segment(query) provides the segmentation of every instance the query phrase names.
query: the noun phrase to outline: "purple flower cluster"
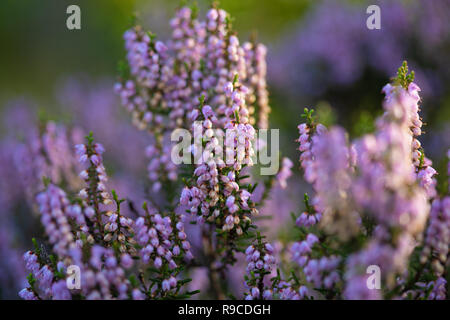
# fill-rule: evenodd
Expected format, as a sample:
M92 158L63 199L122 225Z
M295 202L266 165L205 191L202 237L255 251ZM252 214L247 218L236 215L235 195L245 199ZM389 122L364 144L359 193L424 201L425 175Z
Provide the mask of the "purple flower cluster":
M378 121L376 134L365 136L356 145L358 156L357 164L360 174L354 182L354 198L361 210L368 211L378 224L376 231L366 249L350 258L346 277L349 282L345 295L350 298L358 298L358 292L362 294L361 298L368 296L358 285L352 283L360 277L355 270L360 265L378 265L381 269L385 285L391 289L395 284L395 275L404 273L409 257L415 246L414 236L423 232L429 211L429 206L425 190L417 184L416 179L413 152L413 136L411 114L417 114L417 99L401 86L387 86L384 90L387 96L384 103L385 113ZM392 238L393 229L396 233L396 237ZM356 292L350 290L354 287Z
M431 261L431 267L436 275L440 276L443 274L448 255L450 242L450 197L447 196L442 199L435 199L432 204L430 214L429 222L426 230L425 243L421 256L421 262L424 263Z
M38 280L39 284L39 288L42 292L42 295L47 297L51 295L51 290L53 278L53 273L50 268L46 265L41 267L38 261L38 256L32 252L30 250L24 254L24 261L26 265L26 269L31 272L34 277ZM31 287L24 289L20 291L19 295L24 299L29 300L38 300L37 295Z
M46 191L41 193L37 196L36 201L39 206L39 210L41 214L41 222L45 229L45 233L47 234L49 243L53 246L54 252L60 257L64 257L68 255L71 249L76 247L74 236L73 236L69 222L67 218L68 214L66 213L71 210L70 203L65 192L53 184L49 184Z
M29 252L24 256L26 267L31 273L28 279L29 286L20 292L20 296L26 299L70 299L74 298L99 299L142 299L168 296L167 292L172 289L171 296L176 296L185 282L178 282L177 275L181 279L182 261L190 261L192 256L181 216L163 217L158 214L150 215L147 211L148 223L142 217L135 220L121 214L120 205L124 200L118 198L114 190L109 194L106 183L108 179L101 157L105 150L102 145L94 142L90 134L86 144L79 144L75 146L77 157L84 168L79 175L87 186L78 193L72 191L70 197L61 189L51 182L47 183L45 191L40 193L36 198L47 241L51 246L51 251L54 255L48 256L37 247L34 252ZM141 268L150 268L150 256L153 252L153 265L161 270L161 280L156 287L154 282L148 286L144 278L140 284L130 282L128 278L135 265L134 260L141 258ZM69 265L78 267L81 273L81 283L79 288L69 289L66 283ZM110 206L114 201L116 205L115 210ZM166 263L171 271L167 273Z
M275 263L275 257L273 256L274 250L271 244L262 242L260 239L257 243L251 245L245 250L247 265L246 272L247 272L245 285L247 290L244 294L246 300L263 299L272 299L272 290L265 284L264 280L265 276L271 274Z
M291 283L284 281L280 281L277 285L273 290L278 296L280 300L297 300L308 299L309 297L309 291L307 287L303 285L298 286L298 289L295 289L296 286L295 286Z
M26 268L30 273L28 277L29 286L23 289L19 292L19 296L23 299L28 300L48 299L63 300L71 299L71 295L67 287L66 282L63 278L63 273L65 269L65 265L62 261L56 262L55 260L45 261L41 249L36 247L34 251L27 251L23 256Z
M384 114L377 119L375 133L366 135L349 145L344 129L336 127L318 132L310 111L305 109L306 123L299 125L301 157L300 161L305 172L305 179L312 184L315 192L314 207L310 206L305 194L306 211L297 218L297 226L302 227L316 228L314 221L310 221L311 213L322 212L321 222L315 232L319 232L321 240L319 246L313 247L319 241L311 232L303 241L294 243L291 247L292 259L301 267L306 280L317 288L332 289L337 283L344 282L342 294L346 299L383 299L382 291L368 289L366 267L373 265L381 269L381 280L385 295L391 290L404 296L442 298L443 274L448 254L448 197L434 200L430 216L429 201L437 196L435 172L426 156L417 138L421 133L422 122L419 115L420 89L413 81L414 74L409 75L406 62L400 68L394 82L385 86ZM424 247L421 253L421 268L425 270L431 269L435 273L434 280L426 284L420 292L412 290L407 270L408 262L425 231ZM353 249L346 254L346 259L337 254L329 236L343 244L353 243ZM326 297L333 297L336 291L327 291ZM416 271L419 280L422 271ZM366 239L361 243L360 236ZM344 276L340 276L342 267Z
M255 131L248 118L249 114L245 99L248 89L235 81L234 83L228 82L224 88L230 101L228 106L223 109L227 122L224 127L226 131L224 144L225 154L216 152L217 138L213 136L212 125L218 118L214 113L209 105L201 106L202 113L196 112L195 120L203 118L201 131L211 138L205 147L205 151L198 155L199 145L195 140L192 148L195 159L201 158L194 172L196 180L196 184L190 188L186 188L182 191L180 203L188 207L190 212L201 216L200 221L206 220L214 223L224 231L230 232L234 231L239 237L250 222L250 215L256 214L257 210L251 200L251 193L246 185L239 181L243 165L252 166L252 157L254 152L252 143L255 139Z
M27 256L27 264L36 271L28 277L29 286L20 292L20 297L31 299L129 299L174 298L181 294L190 296L196 292L183 291L186 263L192 259L191 246L184 228L183 215L161 212L157 214L146 206L144 216L135 219L121 215L121 204L126 200L118 198L114 190L110 191L103 161L104 147L94 142L91 135L87 136L88 143L80 144L80 131L70 132L50 123L43 135L33 132L16 159L28 162L21 177L24 186L36 188L29 192L32 200L37 192L41 191L36 199L45 233L42 241L49 244L50 255L35 248L37 268L32 265L34 259ZM254 130L253 123L267 127L269 109L266 83L265 46L251 42L241 44L231 29L228 16L225 11L212 8L208 13L205 21L198 21L191 9L181 8L171 23L173 37L165 43L155 40L154 36L137 27L124 34L130 71L116 86L124 104L131 113L135 124L151 133L152 145L147 148L146 155L151 159L148 168L153 191L163 190L176 194L176 184L177 170L170 158L170 145L166 142L171 130L178 128L189 128L197 118L195 114L198 99L203 96L209 105L202 106L203 123L205 131L213 126L231 131L233 136L226 141L228 152L217 169L220 202L213 211L220 211L219 224L234 237L245 232L250 225L249 215L258 213L251 199L251 186L241 181L241 170L252 165ZM68 268L73 265L80 268L82 281L80 289L69 289L65 281L70 275ZM103 106L108 99L94 94L85 99L71 89L63 91L71 104L99 99ZM232 264L237 247L231 242L218 245L228 247L231 253L222 251L225 260ZM139 283L128 277L139 270ZM141 215L130 202L131 213ZM206 179L200 166L195 173ZM45 175L44 184L37 183ZM78 143L73 153L73 142Z
M309 254L311 253L312 249L312 248L319 240L316 235L315 235L311 233L307 235L305 240L298 242L293 243L290 249L291 257L292 255L292 260L297 263L300 267L303 267L308 263L309 259Z
M37 201L41 215L41 222L44 227L46 235L59 262L55 264L54 260L50 260L53 266L44 263L44 255L39 252L27 252L24 257L27 269L32 272L33 278L29 279L30 287L21 291L21 296L28 299L33 297L43 299L71 299L73 293L77 296L78 292L69 292L65 280L66 266L77 265L82 275L81 292L88 299L109 299L113 297L111 290L114 286L119 292L118 298L127 298L128 286L124 271L119 265L113 249L94 244L91 251L89 247L95 242L95 237L98 233L91 234L87 222L89 209L95 211L89 205L84 212L78 204L71 205L64 191L50 183L45 191L37 196ZM128 254L123 254L121 260L123 265L129 267L133 264ZM84 252L91 252L88 264L83 260ZM100 222L105 230L111 225L108 221L105 226ZM39 285L39 291L34 284L35 280ZM118 245L121 242L119 234ZM118 251L124 251L118 246ZM130 220L124 223L129 224Z
M114 190L113 197L117 207L115 211L110 209L113 200L108 190L107 185L108 178L103 163L102 155L105 151L103 146L98 143L94 143L91 136L87 136L88 144L79 144L75 146L80 162L85 169L81 171L79 175L86 183L86 188L81 189L78 195L81 201L81 205L73 205L69 216L73 218L79 226L81 232L85 233L88 242L94 243L96 239L110 245L117 245L118 250L122 253L136 254L136 249L132 246L136 243L133 238L134 232L134 220L121 214L120 209L120 203L124 200L119 200ZM78 232L76 232L79 238L82 235Z
M131 285L126 276L125 270L131 266L130 258L126 253L118 257L116 252L112 249L103 247L95 244L90 251L90 256L88 262L81 264L84 267L80 270L82 275L81 290L88 300L109 299L116 298L121 299L128 299ZM82 262L74 260L77 264ZM80 254L81 252L76 253Z
M328 257L324 256L319 259L316 259L312 257L313 248L319 241L318 237L310 232L303 241L293 243L290 249L292 260L302 268L306 280L314 285L315 288L319 288L332 289L334 285L341 280L337 270L341 261L340 257L334 256Z
M292 174L291 168L292 169L293 165L292 161L289 158L285 157L282 160L282 166L278 173L276 177L277 181L282 189L285 189L287 186L287 181Z
M325 133L326 129L323 125L314 123L310 120L306 123L301 123L298 127L300 137L296 141L300 143L298 149L301 153L300 159L300 163L304 173L304 177L306 181L312 184L316 181L317 175L314 155L312 152L312 146L317 138L314 138ZM296 222L299 227L303 226L308 227L317 223L321 220L322 212L320 205L318 202L318 198L315 198L313 207L308 211L303 212L299 217ZM309 111L305 110L307 115Z
M327 289L332 289L341 279L337 269L340 263L340 257L332 256L330 257L323 257L319 259L311 259L304 268L304 272L306 276L306 280L311 283L317 288L323 287Z
M194 258L190 250L191 246L187 238L184 228L183 217L174 214L170 217L168 216L162 217L160 214L147 211L147 216L143 217L139 217L136 221L136 233L135 237L137 244L141 246L139 253L144 264L152 264L155 269L160 273L160 283L154 287L152 284L151 297L165 297L171 290L174 292L179 290L179 285L176 277L180 270L179 265L186 263Z
M345 130L339 127L333 127L328 131L313 137L311 152L314 158L314 166L316 166L316 175L313 186L315 192L314 205L322 213L321 226L323 230L329 234L334 234L344 240L353 237L359 230L359 217L357 213L353 208L351 190L353 174L353 170L351 156L351 149L349 146Z
M95 210L99 209L100 204L108 205L112 203L112 201L106 187L107 177L103 162L102 155L105 151L102 145L97 143L93 144L89 143L89 145L81 144L75 146L76 152L79 157L79 162L87 168L79 173L79 175L86 183L88 187L83 189L79 192L79 196L83 199L88 201L88 205L93 206Z
M428 196L432 198L436 196L436 180L434 177L437 173L435 169L431 166L432 162L425 155L420 142L417 138L422 134L422 122L419 114L420 108L419 104L420 100L419 92L422 90L412 81L407 88L408 94L412 101L409 104L407 111L409 114L410 127L412 134L412 151L413 163L416 168L417 176L419 183L426 191ZM391 95L394 94L395 89L391 84L387 84L383 89L383 92L387 95L386 99L389 100Z
M377 122L377 134L366 136L356 143L358 158L358 167L360 171L360 176L353 185L355 198L359 205L374 212L376 219L387 226L399 226L412 234L419 232L423 229L429 211L426 194L423 189L415 187L416 178L412 155L413 136L411 130L411 113L417 105L415 99L403 88L396 86L392 91L388 91L384 105L385 113ZM406 194L400 192L402 188L412 189Z
M13 139L1 143L0 149L7 151L11 143L16 150L0 154L0 205L10 212L23 197L18 191L3 192L23 184L29 201L29 211L36 210L43 232L23 256L28 285L18 293L21 298L29 300L54 299L167 299L188 298L198 293L196 285L221 300L232 287L231 281L238 277L244 299L380 299L384 298L447 299L450 232L450 196L437 183L436 172L418 140L422 132L419 88L404 63L391 83L384 87L383 115L377 119L375 131L351 142L344 128L336 126L329 128L315 122L311 110L304 109L305 122L298 126L300 161L305 180L312 185L314 195L310 203L308 195L304 195L305 210L294 220L297 227L272 246L260 233L254 219L276 180L285 193L293 165L289 158L283 158L280 173L264 181L265 187L259 201L251 170L254 163L257 127L267 129L269 108L266 81L265 46L252 42L241 43L232 29L228 14L213 5L203 22L197 18L196 11L183 6L170 22L172 37L163 43L137 25L124 34L128 65L115 88L137 127L149 132L151 143L146 149L137 148L150 159L147 169L152 191L159 200L145 202L141 210L128 200L128 215L122 212L124 202L111 187L103 159L105 148L93 140L92 133L86 137L87 143L80 143L80 131L49 123L40 130L34 125L25 135L26 143L18 143ZM195 139L188 144L194 164L183 166L183 173L171 160L171 133L177 129L189 129ZM358 54L337 48L339 58L328 56L342 83L352 83L358 76ZM8 232L10 216L0 215L0 258L9 253L14 240ZM369 267L379 269L380 288L369 288ZM318 30L324 33L332 22L341 21L348 16L339 12L332 20L318 22ZM346 40L349 33L354 35L355 22L349 22L343 38L326 35L328 41ZM326 48L320 39L301 48L321 52ZM246 264L244 277L233 269L241 262ZM187 228L187 213L195 217L194 226ZM375 61L385 55L375 51L369 58ZM197 278L188 286L187 276L196 274ZM8 171L12 163L18 178ZM10 269L19 264L12 256ZM184 189L177 181L182 172ZM10 271L1 262L0 269ZM354 69L345 67L352 61Z
M413 297L417 299L431 299L442 300L446 299L446 287L447 281L444 275L448 261L448 257L450 240L450 197L446 196L441 199L437 198L432 202L429 220L425 234L424 245L420 257L420 261L424 269L427 271L431 270L434 280L426 282L415 282L416 289L412 289L405 292L403 296L408 297Z
M256 120L254 115L257 108L258 123L263 127L267 127L269 108L265 77L266 73L265 55L266 51L263 45L247 42L242 45L232 31L227 12L214 7L209 10L204 21L198 20L195 12L187 7L182 7L170 22L172 37L166 43L156 40L154 35L144 32L139 25L127 31L124 36L130 74L116 85L116 90L120 96L123 104L132 114L133 121L139 128L148 130L154 140L149 153L151 160L149 167L149 177L154 184L153 188L157 193L165 180L175 181L177 177L176 167L171 164L163 147L169 145L168 134L176 128L189 128L193 118L190 114L195 111L199 98L204 95L208 103L217 115L218 125L222 128L228 121L225 85L238 75L240 80L247 88L246 102L250 107L246 111L250 123L254 124Z

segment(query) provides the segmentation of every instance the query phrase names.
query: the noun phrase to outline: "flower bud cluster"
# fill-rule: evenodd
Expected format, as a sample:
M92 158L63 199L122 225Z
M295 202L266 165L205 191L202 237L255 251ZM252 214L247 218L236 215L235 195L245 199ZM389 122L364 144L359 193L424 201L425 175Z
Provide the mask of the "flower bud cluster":
M182 269L181 266L193 259L191 247L184 229L183 217L175 214L164 217L157 213L146 210L147 216L136 219L136 233L135 237L137 244L141 247L139 254L144 265L151 265L157 270L159 282L152 286L151 297L166 297L168 294L177 292L182 284L177 281L177 276Z
M262 127L267 128L269 108L266 84L266 67L265 58L266 50L263 45L247 42L241 45L238 38L232 31L229 17L226 12L213 6L207 13L205 21L198 19L196 10L183 6L171 20L172 36L168 41L157 41L153 34L144 32L139 25L127 31L124 36L129 68L129 74L122 77L115 87L116 92L120 95L123 105L131 112L134 124L149 131L154 141L148 150L150 161L148 168L150 179L153 183L153 191L158 192L165 184L166 180L173 181L177 180L177 170L168 157L169 153L164 148L169 145L168 136L172 130L179 128L189 128L193 119L191 113L196 111L197 102L201 96L205 97L217 117L217 126L223 128L230 120L225 87L237 74L243 85L241 90L247 90L241 100L235 92L236 104L243 100L250 107L242 108L239 115L245 118L241 123L255 124L254 114L257 107L258 120ZM239 130L247 130L241 126Z
M271 299L272 297L271 290L265 282L265 277L271 273L275 264L274 249L271 244L264 242L259 237L255 243L249 246L245 251L247 264L246 272L247 274L245 284L247 290L244 294L246 300L263 299Z
M245 94L248 90L243 86L239 85L235 79L234 83L228 82L224 89L228 98L228 105L223 109L228 122L223 128L227 129L224 143L225 155L216 151L217 141L214 136L205 144L205 151L200 155L202 160L195 170L194 175L195 182L193 186L187 187L182 191L180 203L188 208L189 212L199 216L199 222L206 221L214 224L223 231L240 237L249 226L251 221L250 216L258 213L251 199L251 191L248 185L243 184L240 180L241 172L244 166L252 166L253 148L252 144L255 138L255 130L248 122L248 110L245 104ZM217 122L218 118L209 105L201 105L201 111L194 114L196 120L202 118L202 130L208 135L212 128L212 124ZM195 158L198 144L194 143L192 148Z

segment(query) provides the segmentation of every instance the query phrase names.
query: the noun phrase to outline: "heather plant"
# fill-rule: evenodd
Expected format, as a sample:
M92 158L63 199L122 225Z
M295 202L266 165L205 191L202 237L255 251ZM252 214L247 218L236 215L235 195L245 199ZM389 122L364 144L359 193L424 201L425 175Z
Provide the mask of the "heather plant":
M109 191L107 187L108 178L102 159L104 149L102 145L94 142L91 134L86 137L87 143L75 145L79 161L84 168L79 175L86 185L77 193L68 194L51 182L49 178L45 179L45 190L37 195L36 200L39 206L40 217L52 254L43 251L34 239L35 249L24 254L25 265L30 274L28 278L29 286L20 292L21 297L27 299L82 299L126 299L165 298L193 294L189 292L179 293L183 285L190 280L176 278L183 269L182 261L192 259L182 220L174 214L162 217L159 213L150 212L144 203L142 215L137 220L121 215L120 206L125 200L119 198L114 190ZM78 267L82 275L80 287L71 292L66 285L67 271L72 266Z
M11 212L21 196L6 190L18 183L23 187L29 210L41 225L40 234L29 240L23 259L27 284L19 293L20 298L31 300L56 299L188 299L200 296L214 299L237 298L250 300L367 299L449 299L450 186L438 186L435 170L419 139L422 133L420 89L405 61L393 79L384 87L383 114L375 120L375 131L352 140L344 128L337 126L327 127L319 122L312 109L305 108L298 130L299 167L312 192L302 194L304 209L292 214L288 235L271 241L258 221L259 212L278 186L283 192L288 188L294 163L285 156L278 174L266 177L258 177L252 160L258 146L255 130L268 127L269 106L266 85L265 47L252 41L241 44L226 12L213 5L201 21L196 8L181 7L171 21L172 37L164 42L135 25L124 34L127 57L115 89L137 128L147 132L150 145L143 152L149 157L148 178L152 185L145 201L138 205L111 188L110 171L104 158L108 152L91 132L82 140L81 129L49 123L31 128L24 141L2 140L1 149L15 151L1 154L0 161L17 172L17 179L11 178L1 165L1 206ZM178 129L201 133L200 138L189 142L188 156L195 161L177 166L172 160L171 134ZM13 242L2 223L0 254L8 254L15 265L19 265L16 252L4 245ZM230 284L235 268L243 268L238 277L243 289L236 294ZM0 222L12 220L2 215ZM223 142L224 150L217 147Z
M137 25L128 30L124 36L128 64L121 64L122 75L115 88L121 98L122 103L131 114L133 123L139 128L148 131L153 142L147 149L147 155L150 160L148 167L149 178L153 183L153 191L157 192L165 186L170 189L178 176L178 170L170 160L170 135L175 128L189 128L198 115L198 100L203 97L217 117L216 124L223 128L229 122L230 110L227 101L226 85L237 76L246 90L245 99L248 108L242 108L240 112L246 112L249 124L264 128L268 127L268 114L270 110L266 85L265 47L253 41L241 44L232 28L230 16L223 10L214 5L207 13L205 20L199 20L197 7L181 7L171 21L172 37L165 42L159 40L150 32L145 32L141 26ZM164 190L168 198L169 204L173 206L173 191Z
M107 299L112 298L166 298L181 297L182 286L191 280L176 279L183 276L183 266L193 258L184 228L184 214L175 212L177 205L172 196L181 188L168 182L177 179L176 167L169 159L170 147L164 140L173 129L193 126L200 110L204 117L213 117L214 125L233 131L234 135L228 142L233 162L218 164L216 170L216 197L209 193L203 195L197 206L202 205L201 215L196 222L203 224L202 215L209 223L204 225L208 266L211 279L221 276L226 267L236 261L234 254L239 250L235 240L253 226L248 216L258 212L250 198L252 186L241 182L241 169L249 164L253 151L252 142L255 131L251 123L255 123L254 108L260 104L259 122L262 127L267 125L267 93L265 87L264 46L248 43L242 48L233 33L226 13L214 7L208 12L207 22L197 22L191 8L181 8L172 22L174 36L167 46L135 27L125 34L127 54L132 79L116 86L124 103L132 113L135 125L149 130L153 143L145 151L151 159L149 166L149 179L154 182L151 193L158 192L164 183L166 199L151 199L149 204L145 203L139 218L131 219L120 214L120 205L125 200L119 199L114 189L110 192L107 186L108 179L103 162L103 145L93 142L92 134L87 137L87 144L77 144L75 149L81 169L77 179L85 182L85 187L74 193L75 188L68 188L69 195L58 186L65 186L57 177L48 177L42 169L37 175L44 176L45 189L36 196L42 223L52 255L47 259L37 247L25 255L27 268L31 273L28 278L29 286L19 294L26 299L69 298ZM68 292L59 281L66 278L65 270L73 264L79 267L91 282L81 284L81 291ZM204 44L200 56L184 54L185 46L190 47L191 40ZM141 102L149 108L140 119L138 110L132 110L129 103L131 95L135 104ZM148 69L156 70L160 62L161 69L168 73L166 78L144 73ZM140 260L137 275L127 278L129 269L134 265L132 260ZM190 170L194 178L203 176L201 166ZM193 186L181 194L181 205L185 205L186 191L196 192ZM243 154L235 141L245 136ZM186 77L197 77L200 82L192 87ZM134 95L130 93L133 80L138 89ZM189 105L189 101L200 101L200 107ZM210 129L213 123L205 124L209 119L204 119L205 129ZM223 297L222 289L216 287L218 297ZM199 32L192 34L191 26L197 26ZM76 157L67 155L67 165ZM157 212L161 205L167 208L166 212ZM184 292L184 298L196 292ZM42 279L41 269L46 272L46 278ZM211 285L221 285L216 278ZM192 203L189 212L196 214ZM217 235L215 231L218 227L222 229ZM185 36L176 35L183 30ZM212 60L212 50L217 56ZM205 105L205 100L215 108ZM170 53L173 57L166 55L167 48ZM60 168L54 163L55 170ZM110 208L115 203L117 208ZM146 100L147 95L152 101Z
M414 73L409 74L405 61L393 81L385 86L384 114L377 119L375 132L364 136L353 142L349 142L345 131L338 127L328 129L315 122L312 110L305 109L305 123L299 125L300 161L307 181L312 183L315 194L312 203L305 193L305 211L296 218L296 223L300 228L302 241L294 243L290 249L293 259L301 268L301 272L308 283L312 283L316 291L328 298L342 297L348 299L415 298L445 299L446 295L446 280L443 276L448 253L448 245L431 239L430 229L439 226L439 234L448 234L447 208L440 207L448 198L448 189L441 196L436 193L435 171L430 160L426 157L418 139L421 133L422 122L419 114L420 88L413 82ZM366 270L369 266L377 266L381 271L381 287L374 291L369 285L369 275ZM432 241L436 245L433 249L429 246ZM430 202L433 208L430 215Z
M151 160L148 167L150 180L154 182L152 191L157 192L163 187L169 206L173 207L174 195L181 189L173 183L177 180L179 168L175 167L169 156L171 151L169 136L174 130L182 128L200 131L211 138L209 142L197 141L192 144L192 155L198 165L186 169L185 182L187 186L181 192L180 204L188 208L189 213L197 215L202 234L202 245L216 297L222 296L219 282L228 265L237 261L233 254L238 250L236 240L249 230L251 223L250 215L258 212L251 198L251 193L255 187L246 182L241 171L252 165L251 158L254 154L255 134L254 124L267 129L269 108L266 81L265 47L252 41L241 45L231 26L231 20L227 13L213 5L208 12L204 21L199 20L196 8L182 7L171 21L172 37L165 43L156 39L154 34L144 32L139 25L125 32L128 68L115 88L121 97L122 103L132 114L133 121L139 128L148 130L154 143L147 148L147 154ZM213 128L225 129L234 133L225 139L226 156L219 159L216 151L219 137L213 137ZM199 151L199 143L206 151ZM215 238L216 229L220 230Z

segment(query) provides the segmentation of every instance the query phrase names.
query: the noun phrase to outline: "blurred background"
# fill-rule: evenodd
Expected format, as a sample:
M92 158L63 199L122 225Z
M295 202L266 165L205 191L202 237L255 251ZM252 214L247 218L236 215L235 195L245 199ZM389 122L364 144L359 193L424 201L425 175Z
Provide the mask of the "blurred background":
M234 17L233 25L243 40L254 34L258 40L268 46L268 76L273 110L271 126L289 129L289 143L296 136L294 125L298 122L300 111L305 105L317 107L325 123L337 122L346 127L353 136L371 130L373 116L380 112L381 88L395 72L403 59L408 60L410 67L416 71L416 78L423 95L423 113L428 131L445 142L427 141L430 156L436 160L443 155L439 146L448 145L449 134L447 121L450 117L450 99L448 89L450 66L447 61L450 49L449 30L450 2L446 0L373 1L241 0L222 0L219 4ZM0 53L0 104L3 111L10 100L24 97L32 101L38 110L50 110L48 117L61 117L55 110L64 112L65 108L55 97L66 79L84 77L83 84L89 79L94 85L102 81L114 81L118 61L124 58L122 34L131 24L134 13L143 25L163 39L170 33L168 21L181 0L132 0L62 1L5 0L0 3L0 39L2 46ZM71 4L78 4L81 9L82 30L71 30L66 29L66 7ZM378 4L381 9L382 30L368 30L365 23L368 16L365 11L369 4ZM211 0L197 0L203 13L210 4ZM285 116L288 109L292 116Z
M450 145L450 30L450 0L379 1L245 0L221 0L220 5L234 17L233 26L242 41L253 35L268 47L268 82L272 111L270 122L272 128L280 128L282 154L295 160L299 157L296 149L297 127L304 106L314 107L320 121L328 125L339 124L345 127L353 138L373 130L373 119L381 113L382 89L404 59L416 73L416 82L422 89L422 111L426 134L421 138L427 155L441 173L445 168L445 153ZM125 58L123 32L130 27L134 14L142 25L164 39L170 34L169 21L180 4L180 0L72 0L68 1L2 0L0 4L0 112L2 123L0 134L4 139L20 137L30 123L30 119L52 120L92 130L97 140L105 144L107 151L106 161L118 190L133 190L130 194L139 199L143 197L139 183L145 186L145 156L146 136L133 128L113 91L118 61ZM270 214L272 204L281 214L277 223L282 230L290 211L298 211L300 196L305 191L299 175L292 179L292 188L282 193L275 191L265 210ZM15 297L16 285L8 275L13 266L0 266L0 297ZM67 30L66 25L66 7L75 3L81 7L81 30ZM381 7L381 30L368 30L366 26L366 7L375 3ZM11 248L23 248L25 241L18 236L0 251L0 258L10 254ZM204 14L211 1L197 0L200 12ZM127 174L137 178L131 183Z

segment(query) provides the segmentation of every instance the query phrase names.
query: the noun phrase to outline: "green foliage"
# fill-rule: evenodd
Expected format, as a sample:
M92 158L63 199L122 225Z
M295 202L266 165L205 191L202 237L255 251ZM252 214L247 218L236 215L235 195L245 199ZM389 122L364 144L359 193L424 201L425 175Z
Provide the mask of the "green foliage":
M409 70L408 68L407 61L403 61L402 65L398 68L397 75L395 79L394 80L394 84L402 86L405 89L407 89L410 83L414 81L415 74L412 70L408 75Z
M118 64L117 65L117 72L120 78L124 79L128 78L130 73L130 69L128 63L127 63L123 60L119 60Z
M304 196L304 201L305 207L307 212L311 214L314 214L315 212L314 208L310 205L309 201L309 197L307 193L305 193Z
M31 272L27 277L27 280L29 284L31 289L34 290L34 286L37 280L36 279Z
M205 101L205 96L203 93L199 98L200 107L201 109L204 105Z
M94 139L93 138L93 133L91 130L88 135L84 138L87 140L89 148L92 144Z
M304 113L301 116L303 119L304 117L308 126L313 126L315 122L315 119L312 114L314 113L314 109L309 109L305 107L304 109Z

